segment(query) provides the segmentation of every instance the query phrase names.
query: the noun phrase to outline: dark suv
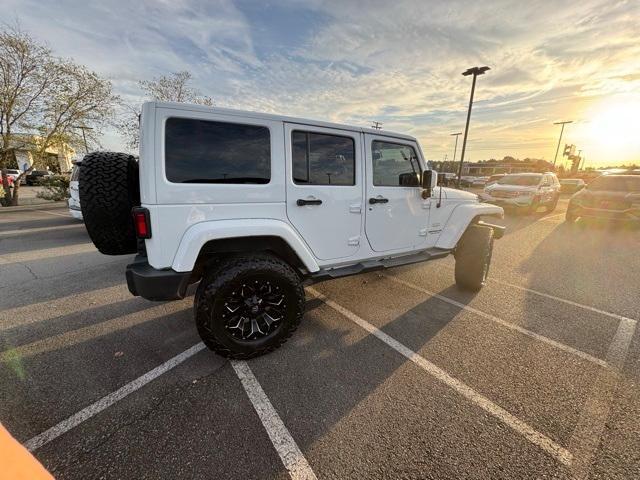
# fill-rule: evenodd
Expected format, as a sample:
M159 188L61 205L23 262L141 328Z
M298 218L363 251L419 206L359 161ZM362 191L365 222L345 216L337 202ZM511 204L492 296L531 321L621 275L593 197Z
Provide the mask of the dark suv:
M566 221L572 223L580 217L588 217L612 220L640 222L640 176L634 175L603 175L592 182L585 188L571 197L566 214Z

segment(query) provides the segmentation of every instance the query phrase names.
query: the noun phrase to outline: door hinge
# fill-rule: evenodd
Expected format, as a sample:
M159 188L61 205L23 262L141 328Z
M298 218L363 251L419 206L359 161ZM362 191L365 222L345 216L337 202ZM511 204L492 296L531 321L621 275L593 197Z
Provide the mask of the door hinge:
M360 214L361 212L361 204L352 204L351 206L350 204L349 211L351 213L355 213Z
M419 236L426 236L427 234L427 228L424 228L419 230Z
M354 237L350 237L348 240L348 245L351 246L358 246L360 242L360 236L356 236Z

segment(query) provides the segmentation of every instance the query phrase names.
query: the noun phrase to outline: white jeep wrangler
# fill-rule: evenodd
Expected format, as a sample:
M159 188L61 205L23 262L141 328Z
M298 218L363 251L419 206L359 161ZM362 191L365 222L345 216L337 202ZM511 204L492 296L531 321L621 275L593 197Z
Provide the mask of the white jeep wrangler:
M390 132L289 117L182 104L152 102L143 104L139 161L123 153L96 152L86 155L81 164L79 186L82 212L90 238L102 253L112 255L138 253L125 272L130 293L152 300L183 299L189 285L198 282L194 311L198 330L205 344L220 355L243 359L267 353L280 346L298 326L305 309L304 284L373 270L441 258L453 252L456 258L455 279L460 288L477 291L486 282L494 239L503 236L503 227L482 222L480 216L504 216L501 207L480 203L476 195L437 186L437 174L431 171L415 138Z

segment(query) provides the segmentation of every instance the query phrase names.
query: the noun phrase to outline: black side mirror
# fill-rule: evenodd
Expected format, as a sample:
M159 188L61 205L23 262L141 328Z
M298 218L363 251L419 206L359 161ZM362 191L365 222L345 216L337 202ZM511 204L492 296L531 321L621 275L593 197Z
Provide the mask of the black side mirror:
M421 184L422 188L426 190L430 190L431 189L432 179L432 171L430 170L425 170L422 174L422 179Z
M430 170L425 170L422 174L421 182L421 186L423 190L422 194L422 198L425 199L431 197L432 189L432 180L433 172Z

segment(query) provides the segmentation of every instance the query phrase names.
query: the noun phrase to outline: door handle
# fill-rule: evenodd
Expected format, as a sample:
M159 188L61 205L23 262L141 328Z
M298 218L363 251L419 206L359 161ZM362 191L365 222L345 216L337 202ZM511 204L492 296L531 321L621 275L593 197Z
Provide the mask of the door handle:
M296 203L298 206L313 205L320 205L322 204L322 200L318 199L297 199Z
M380 197L376 197L378 198L369 198L369 204L384 203L388 203L389 200L386 198Z

